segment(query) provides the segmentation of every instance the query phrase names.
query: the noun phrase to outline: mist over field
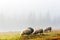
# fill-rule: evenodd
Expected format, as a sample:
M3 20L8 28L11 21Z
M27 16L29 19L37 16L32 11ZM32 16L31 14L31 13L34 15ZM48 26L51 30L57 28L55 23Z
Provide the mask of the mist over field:
M3 32L8 31L20 31L26 28L31 26L33 28L43 28L43 29L47 27L52 26L53 29L60 29L60 0L0 0L0 29L1 33L3 30Z

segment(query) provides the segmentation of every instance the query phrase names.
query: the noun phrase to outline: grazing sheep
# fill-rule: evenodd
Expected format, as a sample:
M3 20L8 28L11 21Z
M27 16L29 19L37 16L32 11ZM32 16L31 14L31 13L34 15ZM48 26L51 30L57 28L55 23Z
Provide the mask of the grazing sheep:
M33 33L34 29L30 27L29 28L23 31L22 34L23 35L29 35Z
M37 33L42 34L43 33L43 29L38 29L40 30L36 30L33 34L39 34Z
M53 28L49 27L45 29L44 32L51 32L52 29Z

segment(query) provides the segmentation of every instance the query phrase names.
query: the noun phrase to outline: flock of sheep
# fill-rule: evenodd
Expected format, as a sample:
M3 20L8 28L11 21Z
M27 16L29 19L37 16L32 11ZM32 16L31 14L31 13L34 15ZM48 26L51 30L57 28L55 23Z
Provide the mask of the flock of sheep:
M36 34L40 33L41 34L45 32L51 32L52 28L50 27L46 28L45 30L41 29L39 29L35 31L34 30L33 28L29 27L21 33L23 34L21 35L25 35Z

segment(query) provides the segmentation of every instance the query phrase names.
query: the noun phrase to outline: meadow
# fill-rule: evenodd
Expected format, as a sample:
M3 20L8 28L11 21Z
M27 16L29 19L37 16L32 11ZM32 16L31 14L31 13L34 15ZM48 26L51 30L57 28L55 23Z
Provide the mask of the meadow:
M30 34L32 35L21 35L21 33L19 32L0 32L0 40L60 40L60 31L58 30L54 30L54 31L46 33L41 34L43 35L37 34L38 35L32 34L34 35Z
M20 37L20 32L0 32L0 40L21 40L19 39Z

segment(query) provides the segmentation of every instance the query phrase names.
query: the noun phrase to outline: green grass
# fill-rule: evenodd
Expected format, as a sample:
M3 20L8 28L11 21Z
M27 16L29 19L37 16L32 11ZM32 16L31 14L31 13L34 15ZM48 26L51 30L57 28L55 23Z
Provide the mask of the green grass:
M0 33L0 40L46 40L50 39L54 37L58 37L59 36L60 38L60 31L51 31L53 32L44 33L44 35L36 34L38 35L21 35L20 32L6 32Z
M4 32L6 33L2 32L4 33L0 33L0 40L19 40L20 38L20 33L18 32Z

